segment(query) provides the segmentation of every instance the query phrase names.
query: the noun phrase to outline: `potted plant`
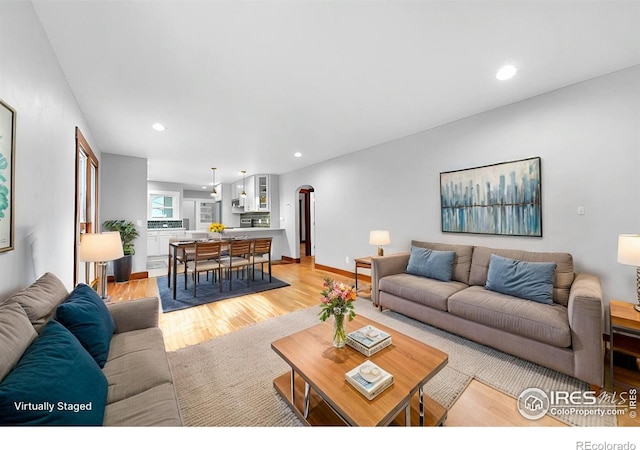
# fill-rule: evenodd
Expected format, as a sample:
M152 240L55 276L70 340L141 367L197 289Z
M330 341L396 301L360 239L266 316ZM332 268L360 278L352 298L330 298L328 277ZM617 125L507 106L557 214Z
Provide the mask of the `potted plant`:
M139 232L133 222L122 220L110 220L103 222L103 228L108 231L119 232L123 247L124 256L121 258L113 262L114 270L114 277L116 282L124 282L129 281L132 270L132 257L135 253L133 241L139 237Z

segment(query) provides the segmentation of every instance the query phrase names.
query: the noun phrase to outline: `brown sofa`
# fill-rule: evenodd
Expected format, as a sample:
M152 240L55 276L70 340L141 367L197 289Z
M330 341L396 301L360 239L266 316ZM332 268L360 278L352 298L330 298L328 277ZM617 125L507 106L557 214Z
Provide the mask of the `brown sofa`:
M465 245L412 241L412 246L441 251L455 251L451 281L443 281L405 273L411 252L372 258L372 302L382 309L392 310L407 316L582 380L593 386L602 387L604 383L604 353L603 334L604 320L602 291L599 277L574 272L572 255L567 253L543 253ZM553 285L553 304L544 304L511 296L485 289L491 254L522 261L557 263Z
M48 347L49 357L64 365L72 358L68 375L82 383L90 376L92 381L85 392L73 397L83 404L99 390L101 398L89 406L104 405L96 417L102 418L104 426L182 426L182 419L165 348L162 332L158 326L159 302L158 298L146 298L106 305L115 325L102 369L92 358L88 351L83 355L79 337L72 351L57 351L55 346ZM10 390L20 383L18 367L28 352L32 356L39 337L43 337L49 325L55 325L58 335L70 332L57 322L56 309L71 296L59 279L51 273L46 273L27 288L0 302L0 403L0 408L13 414L12 419L0 417L0 424L21 424L21 415L24 411L25 424L44 425L94 424L82 422L82 411L66 416L58 411L58 402L67 401L67 392L75 392L68 379L51 380L57 372L49 365L50 373L37 373L35 383L43 383L40 388L51 382L51 394L43 404L57 410L55 414L40 414L32 410L40 405L25 407L23 398L13 398ZM87 375L74 373L74 366L87 371ZM62 337L67 344L76 337Z

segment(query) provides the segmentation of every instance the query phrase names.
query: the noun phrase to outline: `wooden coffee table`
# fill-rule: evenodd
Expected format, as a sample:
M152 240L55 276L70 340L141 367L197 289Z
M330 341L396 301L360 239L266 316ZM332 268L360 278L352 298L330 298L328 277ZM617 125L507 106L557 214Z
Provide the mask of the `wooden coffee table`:
M446 418L447 409L421 393L426 382L442 369L449 362L447 354L390 328L361 316L357 316L354 320L347 323L347 332L371 325L392 335L392 344L369 358L350 347L334 348L332 344L333 324L329 321L274 341L270 347L292 367L290 371L274 379L274 388L288 403L301 420L308 425L339 425L366 426L407 425L441 425ZM345 380L345 373L368 359L394 376L394 383L372 400L368 400Z

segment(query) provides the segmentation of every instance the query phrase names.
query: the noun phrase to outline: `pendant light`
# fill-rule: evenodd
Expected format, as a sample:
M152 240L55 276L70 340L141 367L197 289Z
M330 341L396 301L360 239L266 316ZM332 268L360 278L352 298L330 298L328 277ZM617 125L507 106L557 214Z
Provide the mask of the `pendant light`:
M211 168L212 172L212 189L210 195L213 197L217 195L217 191L215 188L215 174L216 168L214 167Z
M241 195L242 198L246 198L247 195L245 189L245 178L246 170L242 170L241 172L243 175L243 189Z

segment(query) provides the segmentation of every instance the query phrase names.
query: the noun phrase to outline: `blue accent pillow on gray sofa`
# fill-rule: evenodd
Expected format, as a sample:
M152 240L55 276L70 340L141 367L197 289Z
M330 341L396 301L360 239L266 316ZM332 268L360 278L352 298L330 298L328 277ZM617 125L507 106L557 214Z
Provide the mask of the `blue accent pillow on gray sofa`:
M101 297L89 286L85 284L79 284L62 304L56 308L56 320L70 330L73 334L93 357L100 367L103 368L107 360L111 339L115 329L115 322Z
M408 264L405 273L436 279L442 281L451 281L453 264L456 256L455 251L439 251L420 247L412 246Z
M99 426L103 424L107 395L108 383L105 376L94 360L73 335L70 331L54 320L50 320L41 333L26 350L14 368L0 384L0 425L66 425L77 426L82 425Z
M497 292L546 304L553 304L553 285L556 268L556 263L529 262L507 258L491 254L490 261L485 288Z

